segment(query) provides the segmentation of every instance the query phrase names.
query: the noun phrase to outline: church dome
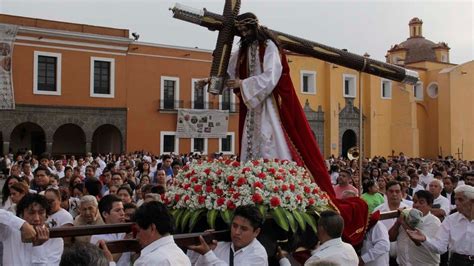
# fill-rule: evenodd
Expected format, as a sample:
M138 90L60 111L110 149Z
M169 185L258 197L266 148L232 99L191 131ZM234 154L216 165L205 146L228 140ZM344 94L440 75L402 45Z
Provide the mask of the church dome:
M439 48L449 50L449 47L444 43L439 43L437 44L423 37L422 32L422 27L423 21L416 17L410 20L409 23L410 37L405 41L395 45L388 51L389 54L395 52L400 51L404 51L406 52L404 60L404 64L407 64L422 61L441 61L437 58L435 50Z

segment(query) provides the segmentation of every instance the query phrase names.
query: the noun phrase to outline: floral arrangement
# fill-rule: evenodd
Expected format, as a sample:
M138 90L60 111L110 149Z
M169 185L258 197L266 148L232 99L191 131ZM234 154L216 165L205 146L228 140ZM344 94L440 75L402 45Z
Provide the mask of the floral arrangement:
M163 202L169 206L175 219L176 225L181 231L192 230L199 219L206 215L209 228L215 228L216 219L219 214L226 224L231 223L233 210L237 207L243 205L256 205L265 217L271 216L280 227L286 231L296 232L300 228L304 231L308 225L316 232L316 223L313 213L329 208L329 198L310 178L305 168L297 166L294 162L276 159L272 160L261 159L248 162L244 164L233 160L218 160L193 163L184 167L178 174L176 185L171 187L162 198Z

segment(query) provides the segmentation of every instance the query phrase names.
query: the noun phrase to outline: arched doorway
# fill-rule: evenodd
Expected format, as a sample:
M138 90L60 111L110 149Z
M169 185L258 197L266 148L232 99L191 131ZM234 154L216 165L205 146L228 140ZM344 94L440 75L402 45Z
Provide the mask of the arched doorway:
M347 153L350 148L356 146L357 144L357 138L356 133L352 130L347 130L343 133L342 140L342 149L341 154L343 157L347 157Z
M31 150L33 154L40 154L46 151L46 140L45 133L42 127L34 123L30 122L26 122L18 125L14 128L11 134L10 139L10 147L11 151L15 154L19 152L23 153L29 150ZM7 150L3 152L8 152Z
M67 154L80 155L85 154L86 150L86 139L85 134L81 127L74 124L64 124L57 129L53 136L52 154L55 155L63 154Z
M110 124L106 124L101 126L96 129L93 135L92 142L92 146L91 148L93 153L111 153L109 152L116 153L122 153L122 136L120 130L116 127Z

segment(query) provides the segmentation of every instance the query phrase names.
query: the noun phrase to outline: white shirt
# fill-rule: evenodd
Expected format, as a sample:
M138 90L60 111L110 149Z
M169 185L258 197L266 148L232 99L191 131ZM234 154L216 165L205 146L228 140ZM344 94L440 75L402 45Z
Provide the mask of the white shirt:
M435 237L429 237L421 244L434 252L441 254L446 253L449 244L449 251L452 252L465 255L474 255L474 220L469 221L463 214L456 212L445 218L437 232Z
M364 262L366 266L385 266L389 264L389 256L390 244L388 232L384 225L380 222L377 222L366 234L361 251L361 257Z
M95 235L91 236L90 243L96 245L99 240L104 240L105 242L112 241L123 240L126 234L124 233L111 233L113 234L109 234ZM115 264L118 266L130 266L131 258L131 252L124 252L120 257L117 263Z
M386 199L385 203L382 204L373 210L375 212L379 210L382 214L384 212L393 211L389 208L388 204L388 200ZM398 218L393 218L391 219L387 219L380 221L380 222L385 225L385 226L388 232L392 226L393 226L397 219ZM396 257L397 255L397 248L396 241L390 243L390 256L392 257ZM402 201L403 202L400 202L399 208L409 208L409 206Z
M419 176L419 180L420 186L421 184L424 188L428 188L427 187L434 178L434 175L430 173L427 173L427 175L421 174Z
M64 242L62 238L51 238L42 245L38 247L33 247L33 252L32 259L33 263L40 265L44 264L49 265L59 265L60 260L63 252L64 246ZM73 225L73 218L70 213L61 208L56 212L49 216L46 222L50 228L56 228L61 227L65 225Z
M17 217L10 212L0 209L0 240L3 245L3 265L31 265L32 261L31 256L33 248L32 243L23 243L21 240L21 233L20 229L25 222L25 221Z
M305 265L309 265L310 263L315 262L322 260L334 262L346 266L358 266L359 260L357 255L352 245L343 242L341 238L335 238L325 242L314 251L312 255L305 263Z
M254 64L253 71L249 68L248 78L242 79L241 92L242 99L248 110L245 120L242 137L241 148L241 161L245 162L252 159L267 158L292 159L286 139L282 127L278 110L273 97L272 93L280 79L283 67L282 67L280 54L278 48L272 41L268 40L266 46L262 65L259 58L259 46L254 43L249 47L247 52L248 64L252 59L251 50L255 51ZM230 58L227 72L232 80L235 78L237 62L238 62L238 52L234 52Z
M200 256L195 261L195 257L191 255L193 261L193 265L199 266L200 265L207 265L220 266L229 265L230 249L232 248L234 255L234 266L264 266L268 265L268 257L267 253L265 249L257 239L254 239L250 244L236 251L235 250L232 242L219 242L214 250L210 251L205 254ZM198 254L194 252L191 252L187 254Z
M175 243L172 235L161 238L151 243L147 246L141 250L141 254L139 258L135 261L134 265L137 266L143 265L144 266L154 265L167 266L175 265L178 266L187 266L192 264L189 259L184 253Z
M433 206L437 204L441 207L438 208L441 209L445 211L445 216L446 216L450 214L450 210L451 206L450 200L449 200L445 197L441 195L439 195L433 202Z
M438 266L440 261L440 255L432 252L423 246L416 246L412 240L408 236L404 228L400 226L399 230L399 234L397 240L397 261L400 265L413 266L421 265L428 266ZM427 215L421 218L421 222L417 227L425 236L430 237L434 237L439 228L441 224L440 220L435 216L429 213Z

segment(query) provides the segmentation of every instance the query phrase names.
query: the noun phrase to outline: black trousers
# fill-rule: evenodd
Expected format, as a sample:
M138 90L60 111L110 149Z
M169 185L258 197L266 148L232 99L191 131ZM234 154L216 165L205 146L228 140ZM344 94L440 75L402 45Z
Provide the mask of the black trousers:
M456 253L452 253L449 265L452 266L474 266L474 256L471 256L471 258L468 257L470 256L460 255Z

